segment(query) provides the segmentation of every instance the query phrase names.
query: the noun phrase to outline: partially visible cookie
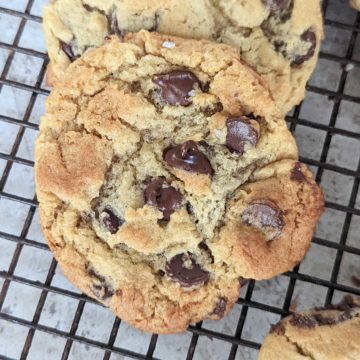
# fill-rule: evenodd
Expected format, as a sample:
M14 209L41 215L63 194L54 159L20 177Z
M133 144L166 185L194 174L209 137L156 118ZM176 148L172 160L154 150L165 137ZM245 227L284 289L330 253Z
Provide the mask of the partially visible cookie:
M135 32L143 29L188 38L207 39L229 44L240 50L242 59L254 68L268 82L276 103L281 110L285 113L302 100L305 93L305 85L315 67L321 40L323 36L320 0L236 0L232 1L216 0L179 1L175 0L151 0L147 1L137 0L56 0L44 9L44 26L52 71L60 79L68 65L87 50L103 44L105 37L110 34L122 36L129 32ZM171 48L172 44L168 43L164 45Z
M207 318L218 319L227 313L238 297L241 277L264 278L286 270L301 260L310 243L315 224L322 210L321 191L315 184L306 168L298 163L296 144L261 78L241 61L239 52L229 46L208 41L188 40L143 31L127 36L124 41L117 37L109 38L104 46L88 52L70 66L47 100L47 111L41 122L40 135L36 144L36 184L43 230L51 248L66 276L83 291L109 306L119 317L143 330L163 333L184 331L190 323ZM255 259L268 247L277 247L284 258L272 268L250 262L249 256ZM242 235L238 230L243 227L259 247L250 246L245 250ZM265 258L268 263L277 261L280 257L274 253ZM223 236L233 229L231 243Z
M360 11L360 0L350 0L350 4L355 10Z
M335 360L341 360L360 359L360 304L359 300L348 296L339 305L316 309L294 314L284 319L274 326L264 341L259 354L259 360L277 360L281 359L292 360L318 359Z

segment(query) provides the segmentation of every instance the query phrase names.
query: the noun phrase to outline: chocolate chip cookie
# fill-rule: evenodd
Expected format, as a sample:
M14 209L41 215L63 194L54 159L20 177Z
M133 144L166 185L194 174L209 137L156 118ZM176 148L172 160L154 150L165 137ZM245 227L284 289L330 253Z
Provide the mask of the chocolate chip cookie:
M124 41L117 37L108 38L104 46L88 52L70 66L62 80L56 85L47 102L47 111L41 122L40 135L36 144L36 181L42 226L50 247L67 277L83 291L107 305L120 317L140 329L163 333L184 331L188 324L206 318L218 319L227 313L238 297L241 277L266 278L288 269L301 260L310 243L314 227L322 210L321 192L304 166L298 163L296 145L261 78L241 62L239 52L229 46L202 40L186 40L143 31L126 37Z
M360 344L359 340L360 332L360 301L348 296L338 305L333 305L327 308L323 308L315 309L292 315L286 318L273 327L269 334L265 339L260 351L259 360L274 360L283 359L290 360L315 359L338 360L360 359Z
M44 10L44 28L51 62L50 81L61 77L68 65L87 50L101 45L109 34L123 35L129 32L135 32L143 29L188 38L207 39L225 43L240 49L242 59L257 71L268 82L277 106L285 113L302 100L305 93L305 86L316 64L321 40L323 36L320 0L199 0L195 1L159 0L140 1L136 0L55 0ZM171 42L164 45L172 48Z

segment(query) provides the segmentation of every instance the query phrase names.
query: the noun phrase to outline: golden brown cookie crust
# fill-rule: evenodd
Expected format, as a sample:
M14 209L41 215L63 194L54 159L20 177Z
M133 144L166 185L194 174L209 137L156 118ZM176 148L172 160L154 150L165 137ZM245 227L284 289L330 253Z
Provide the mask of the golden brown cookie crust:
M179 1L175 0L152 0L148 1L136 0L113 0L109 1L95 0L56 0L44 9L44 29L53 71L60 79L71 61L87 50L102 45L105 37L110 34L123 35L130 32L136 32L142 29L188 38L207 39L225 43L240 49L242 59L255 69L268 82L276 103L284 114L303 99L305 92L305 86L316 65L321 41L323 37L322 18L319 0L305 0L281 1L288 6L276 11L273 0L238 0L234 1L216 0Z
M251 270L254 278L264 278L286 270L301 260L310 243L313 229L322 209L321 193L306 169L297 163L297 147L267 89L258 75L243 64L237 51L227 46L205 41L186 40L143 31L129 36L123 42L118 38L110 38L104 46L89 52L71 65L48 99L36 146L36 183L42 226L50 247L67 277L84 292L107 305L121 318L142 330L163 333L184 331L189 324L207 318L220 318L229 311L239 295L239 278ZM241 218L227 219L239 210L240 198L256 186L268 197L267 181L276 186L280 183L289 189L289 198L273 198L277 206L302 207L297 231L290 215L280 229L270 231L302 234L299 252L289 250L289 260L268 274L266 269L251 264L245 256L246 270L237 265L237 253L230 256L222 232L242 224ZM200 82L186 97L187 106L171 105L164 100L154 78L175 71L190 71ZM213 174L200 174L175 168L164 160L167 149L180 145L192 141L211 165ZM146 199L145 193L149 179L165 179L172 192L181 194L182 200L164 224L163 213ZM239 154L228 149L229 119L235 117L253 135ZM196 279L178 278L169 263L180 254L186 268L193 268L192 258L200 269ZM290 197L299 191L312 201L298 205L299 197ZM249 226L257 241L265 243L261 231ZM307 224L301 221L305 213L314 214ZM278 238L287 246L297 238ZM235 232L233 246L243 246ZM165 41L175 45L170 49L164 46ZM275 261L276 253L267 260Z
M280 359L295 360L316 359L339 360L356 359L360 358L360 345L358 339L360 335L360 303L358 299L354 299L347 297L340 305L327 309L316 309L310 310L289 316L276 325L272 329L265 339L259 354L259 360L276 360Z

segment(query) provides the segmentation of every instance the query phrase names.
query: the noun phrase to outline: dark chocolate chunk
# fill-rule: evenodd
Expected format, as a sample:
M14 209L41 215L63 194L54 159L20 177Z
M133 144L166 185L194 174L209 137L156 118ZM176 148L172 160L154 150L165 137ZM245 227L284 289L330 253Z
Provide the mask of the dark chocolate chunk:
M182 206L182 196L180 192L173 187L168 185L165 178L159 177L150 179L146 182L146 186L144 191L145 199L146 203L156 208L163 213L163 220L168 221L170 220L170 215Z
M227 127L226 145L230 151L243 155L246 144L248 144L255 148L258 140L258 133L252 125L249 119L245 117L240 117L238 118L228 118L226 123Z
M71 45L66 43L62 41L60 41L60 44L61 48L67 56L71 62L74 62L77 58L78 60L79 56L75 55L71 46Z
M99 275L96 271L91 268L89 270L88 268L88 273L91 278L92 283L90 287L91 290L96 297L100 300L105 300L113 296L115 292L111 285L109 285L106 281L105 277Z
M212 313L212 315L216 315L220 317L220 318L224 316L226 309L227 303L227 299L222 297L221 297L215 307Z
M163 101L168 104L173 105L189 106L192 102L191 97L191 91L201 87L200 81L198 79L192 72L181 70L175 70L167 74L158 75L154 76L153 81L156 84L160 87L160 95Z
M280 322L276 324L271 326L270 333L273 333L279 335L284 335L285 333L285 328L282 322L280 320Z
M290 321L289 321L291 325L292 325L299 328L306 328L310 329L315 327L317 325L317 321L311 316L304 315L298 314L293 314L291 317Z
M300 38L303 42L308 43L309 47L306 53L304 54L299 55L299 54L295 56L291 63L292 66L297 66L302 64L306 61L308 60L314 55L317 43L316 35L314 31L313 31L309 29L302 34Z
M190 253L183 253L175 256L166 263L166 272L169 277L174 281L178 282L184 287L190 287L203 284L207 282L209 278L209 273L201 268L196 262L192 254Z
M194 172L200 174L206 174L213 175L214 172L209 161L204 154L199 151L197 144L194 141L190 140L182 144L165 150L164 155L164 159L168 165L172 167L181 169L190 172Z
M244 211L242 215L242 219L246 224L251 225L257 228L262 229L272 228L277 230L274 235L270 240L278 236L284 225L283 215L281 211L273 204L268 201L257 201L250 204Z
M112 211L108 209L104 209L102 213L102 220L103 224L108 231L112 234L114 234L118 231L120 227L124 222L124 220L116 216Z
M272 12L278 12L284 10L290 5L291 1L292 0L262 0L262 2L267 9Z
M308 181L306 177L301 170L301 164L298 162L296 162L296 163L293 169L292 169L290 177L291 179L292 180L300 183Z

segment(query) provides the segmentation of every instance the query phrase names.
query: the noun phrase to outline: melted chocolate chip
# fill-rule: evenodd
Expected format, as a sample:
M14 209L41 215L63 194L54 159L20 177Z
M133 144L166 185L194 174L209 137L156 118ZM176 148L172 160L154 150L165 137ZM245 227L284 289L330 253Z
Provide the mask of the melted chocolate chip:
M124 220L116 216L112 211L108 209L104 209L102 213L102 220L103 224L108 231L112 234L114 234L118 231L120 227L124 222Z
M227 304L227 300L228 299L221 297L215 307L212 313L212 315L216 315L221 318L224 316L226 309Z
M302 64L313 56L315 52L317 42L316 35L312 30L308 29L301 35L300 39L304 42L308 43L309 47L306 53L302 55L296 55L291 64L293 66L297 66Z
M229 118L226 123L227 127L226 145L230 151L237 153L240 155L244 154L246 144L250 145L255 148L258 140L258 134L252 125L249 119L244 117L242 118Z
M163 220L168 221L170 220L170 215L180 208L182 204L182 196L180 192L173 187L168 185L168 184L164 178L158 177L160 178L152 178L146 182L146 187L144 191L145 199L146 203L156 208L163 213Z
M204 154L199 151L197 144L194 141L190 140L180 145L176 146L172 148L167 149L164 153L164 159L167 164L172 167L181 169L190 172L194 172L200 174L204 174L213 175L214 172L209 161Z
M105 300L113 296L114 294L114 290L111 285L109 285L106 281L105 277L104 277L100 275L92 269L90 269L92 268L88 269L88 273L91 278L92 282L90 288L94 295L100 300Z
M351 296L346 296L340 304L334 305L330 305L326 307L314 309L317 311L322 311L331 310L341 312L337 314L336 313L331 316L326 316L319 312L307 315L297 314L292 315L290 322L292 325L301 328L313 328L316 326L330 326L338 324L351 319L357 314L353 310L360 307L356 304Z
M290 179L292 180L300 183L305 182L308 180L301 170L301 164L298 162L297 161L294 167L291 172Z
M196 262L191 253L183 253L175 256L166 263L166 272L169 277L174 281L178 282L184 287L190 287L203 284L207 282L209 278L209 273L201 268Z
M158 75L153 78L153 82L160 87L160 95L163 101L168 104L173 105L189 106L192 102L190 94L191 94L191 91L201 87L200 81L198 79L192 72L181 70L176 70L166 74Z
M272 12L278 12L284 10L290 5L291 1L292 0L262 0L262 2L267 9Z
M242 219L246 224L251 225L261 230L269 231L268 240L272 240L280 235L281 231L284 226L283 214L275 205L267 201L258 201L250 204L244 211L242 215ZM276 231L270 231L269 228L274 230Z
M289 322L290 322L290 324L298 328L305 328L309 329L314 328L317 324L316 320L311 316L304 315L298 314L293 314Z
M75 55L71 46L71 45L68 44L62 41L60 41L60 44L61 48L67 56L71 62L73 62L80 57Z

